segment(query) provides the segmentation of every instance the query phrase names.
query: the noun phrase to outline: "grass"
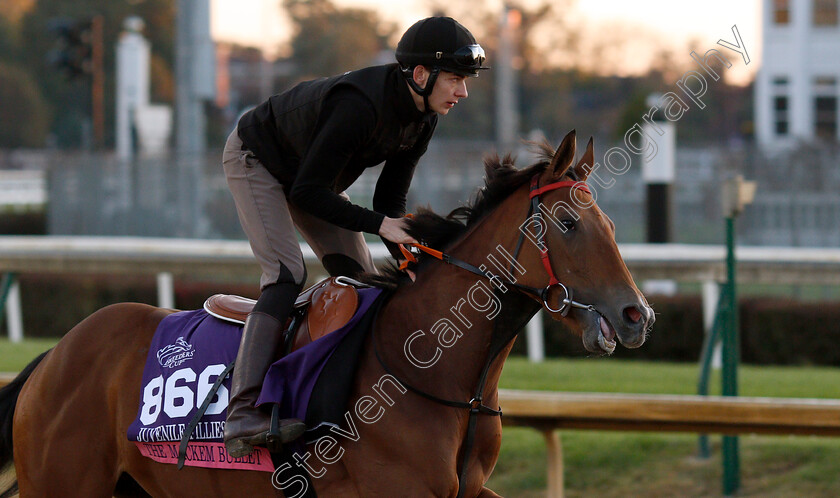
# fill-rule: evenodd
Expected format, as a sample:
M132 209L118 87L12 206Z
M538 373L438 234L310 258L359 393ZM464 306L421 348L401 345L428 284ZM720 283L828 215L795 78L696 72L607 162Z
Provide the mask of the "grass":
M507 359L500 386L509 389L569 391L576 392L615 392L669 394L696 394L699 365L688 363L645 362L620 360L611 358L555 359L536 365L519 356ZM785 367L740 365L739 370L740 395L745 396L840 398L840 369L823 367ZM721 385L717 371L710 382L712 392Z
M685 434L668 435L651 433L581 431L562 431L565 471L566 496L624 497L628 496L695 497L718 496L722 495L722 469L720 453L720 437L712 436L712 458L705 460L697 458L697 436ZM740 440L741 462L741 496L784 496L833 497L840 496L840 483L838 479L838 463L840 459L840 443L829 438L742 436ZM546 483L545 452L541 435L532 429L505 429L500 459L487 486L504 496L525 497L544 496Z
M43 352L53 347L59 340L55 338L37 339L27 339L19 343L12 343L4 338L0 338L0 372L19 372L36 357Z
M569 497L584 496L613 497L636 496L668 497L721 496L722 483L719 436L711 436L712 459L697 459L697 436L689 434L561 430L564 457L566 493ZM740 437L741 465L741 488L738 496L840 496L840 441L832 438L756 436ZM501 384L503 388L572 391L694 394L696 390L698 367L690 364L646 363L600 358L549 361L535 366L519 357L507 361ZM525 428L505 428L499 462L487 486L504 496L527 497L544 496L546 484L546 463L545 446L540 432ZM746 396L840 398L840 369L831 368L742 366L740 370L740 393ZM711 386L720 386L718 378Z
M566 493L569 497L615 497L638 496L661 497L701 497L721 495L720 436L711 436L712 458L697 459L697 436L690 434L569 430L561 432L564 457ZM505 366L501 387L511 389L606 392L695 394L698 370L697 365L624 361L611 358L594 358L551 360L535 365L522 358L510 358ZM796 497L840 497L840 441L834 438L755 436L740 437L741 465L741 496ZM526 428L505 428L499 461L487 486L504 496L529 498L545 496L546 462L545 445L539 432ZM739 371L741 396L840 398L840 369L821 367L763 367L745 365ZM0 339L0 372L18 372L38 354L54 345L55 339L29 339L19 345ZM713 389L721 384L717 377L710 384Z

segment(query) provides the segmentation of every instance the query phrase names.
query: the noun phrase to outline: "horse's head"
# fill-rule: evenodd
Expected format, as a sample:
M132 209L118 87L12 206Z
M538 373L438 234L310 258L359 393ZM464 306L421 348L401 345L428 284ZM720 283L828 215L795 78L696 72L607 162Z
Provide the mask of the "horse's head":
M454 264L456 258L462 261L457 266L499 283L499 275L484 274L486 266L475 267L483 252L492 247L512 249L510 271L518 290L542 303L554 319L564 322L580 335L587 350L607 355L614 350L616 337L626 347L634 348L642 345L654 320L654 313L636 286L617 248L612 221L600 210L585 183L594 163L591 139L582 158L575 164L575 132L570 132L556 151L552 147L544 146L545 160L522 170L516 169L510 156L501 161L496 155L485 159L486 184L477 194L472 204L455 209L445 218L422 207L409 223L408 233L430 247L451 252L445 259L439 250L436 256L420 256L416 283L423 281L423 263L443 259ZM364 281L395 290L410 280L394 267L380 275L367 275ZM494 269L502 270L500 260L487 257ZM469 273L460 273L467 283L474 282Z
M596 353L613 353L616 338L627 348L642 346L655 319L653 311L637 287L620 254L615 239L615 224L597 206L593 195L584 184L594 163L593 143L591 138L581 159L575 164L576 138L573 130L564 139L557 151L545 150L550 158L549 166L539 175L537 184L531 186L531 202L540 212L520 228L531 243L525 242L521 255L523 266L528 257L528 268L538 268L536 282L531 274L525 277L537 286L545 287L552 270L559 284L552 285L545 297L545 307L555 320L563 322L580 335L587 350ZM545 253L539 248L547 249L547 261ZM535 195L534 188L541 189Z

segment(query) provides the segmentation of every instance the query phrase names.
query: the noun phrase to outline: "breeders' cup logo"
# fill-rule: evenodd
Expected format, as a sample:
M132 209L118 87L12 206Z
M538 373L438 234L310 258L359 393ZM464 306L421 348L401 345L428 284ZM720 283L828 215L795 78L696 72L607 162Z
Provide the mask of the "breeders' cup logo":
M195 352L193 346L185 341L183 337L179 337L175 343L160 349L157 353L157 358L161 367L172 368L178 366L193 358Z

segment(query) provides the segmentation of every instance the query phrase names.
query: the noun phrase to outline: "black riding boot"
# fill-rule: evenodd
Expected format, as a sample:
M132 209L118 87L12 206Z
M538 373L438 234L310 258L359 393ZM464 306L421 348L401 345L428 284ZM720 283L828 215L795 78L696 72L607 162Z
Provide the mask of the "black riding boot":
M270 415L254 406L260 393L264 377L275 356L278 347L282 341L283 326L280 321L270 315L260 312L252 312L247 316L233 373L230 399L227 410L227 418L224 434L225 445L228 453L235 458L250 454L256 445L267 445L268 435L270 427ZM273 434L271 439L284 443L291 441L301 436L305 430L305 424L297 419L285 419L280 421L279 434ZM278 451L281 449L275 445L270 451Z

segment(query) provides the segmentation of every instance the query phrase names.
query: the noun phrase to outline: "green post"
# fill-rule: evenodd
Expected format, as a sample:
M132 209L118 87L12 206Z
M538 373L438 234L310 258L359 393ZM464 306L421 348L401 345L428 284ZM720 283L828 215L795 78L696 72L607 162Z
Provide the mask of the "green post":
M711 366L713 359L715 347L720 342L723 328L727 320L728 292L728 286L723 284L716 306L716 311L713 322L708 334L705 335L701 353L700 366L700 372L698 380L698 395L709 395L709 380L711 376ZM698 457L704 459L710 458L711 453L707 434L701 434L698 439Z
M5 273L0 281L0 319L1 321L4 315L6 301L10 290L15 280L16 275L13 273Z
M738 396L738 384L737 369L740 352L736 281L735 236L735 219L745 206L753 201L756 188L755 182L746 182L741 175L737 175L724 182L722 190L723 212L726 218L726 256L727 280L725 292L726 296L726 312L724 316L722 333L723 351L722 394L726 396ZM739 441L737 436L724 436L722 445L723 459L723 493L728 496L734 494L740 486Z
M727 290L726 294L728 302L725 324L723 331L723 351L722 395L727 396L738 396L738 385L737 368L739 360L739 340L738 317L736 286L735 233L735 214L726 217L727 269ZM722 448L723 454L723 489L724 495L732 495L740 488L739 440L737 436L724 436Z

